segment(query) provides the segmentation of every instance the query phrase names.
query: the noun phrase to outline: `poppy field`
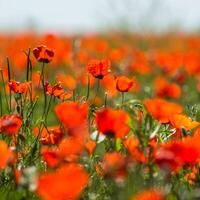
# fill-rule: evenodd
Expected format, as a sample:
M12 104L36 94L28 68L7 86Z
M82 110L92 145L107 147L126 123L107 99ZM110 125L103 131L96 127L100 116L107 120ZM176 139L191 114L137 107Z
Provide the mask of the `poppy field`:
M102 34L75 35L37 34L32 33L20 34L0 34L0 199L5 200L121 200L187 200L200 198L200 52L200 39L198 35L177 34L147 35L128 33L111 32Z

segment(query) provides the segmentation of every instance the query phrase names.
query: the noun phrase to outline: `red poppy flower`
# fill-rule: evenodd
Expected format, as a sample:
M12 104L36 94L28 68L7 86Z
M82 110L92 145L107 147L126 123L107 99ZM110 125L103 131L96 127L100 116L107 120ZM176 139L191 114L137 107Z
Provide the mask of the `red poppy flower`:
M39 62L47 63L51 62L54 56L54 54L53 50L47 48L47 47L43 45L38 47L37 47L33 49L33 53L35 57L38 61Z
M160 190L154 189L147 189L149 190L142 191L135 195L132 199L133 200L163 200L165 199L163 194Z
M46 162L47 166L52 168L57 167L60 163L61 161L58 148L47 148L45 147L41 149L41 155L44 161Z
M75 102L70 101L62 103L61 103L56 106L55 109L56 114L59 119L66 127L67 128L75 128L81 125L86 122L88 111L88 107L87 103L84 103L79 105L78 102Z
M31 83L32 82L27 82L21 83L14 80L12 80L9 82L9 86L11 90L15 93L22 94L27 92Z
M59 73L56 77L56 79L57 81L62 83L62 85L63 85L70 90L74 90L77 86L77 81L74 77L70 75L66 75L62 73Z
M45 90L47 95L51 95L56 97L60 99L67 99L71 97L72 95L72 93L70 92L65 92L62 85L60 84L62 83L58 83L53 86L51 86L49 82L46 81L45 84Z
M84 149L84 142L82 139L74 137L75 136L70 136L65 138L58 144L60 145L56 148L42 148L41 154L44 160L50 168L51 167L55 167L65 162L75 162L79 157L83 151Z
M126 162L125 158L121 153L117 152L110 152L105 154L101 163L100 164L101 168L103 171L103 175L110 177L118 178L123 179L126 173Z
M114 75L110 74L108 74L108 75L104 77L101 83L102 85L105 89L105 91L109 94L107 95L111 97L117 94L116 84L116 80Z
M144 102L145 105L149 114L156 119L161 123L168 123L169 121L170 116L174 115L172 114L182 113L183 107L178 104L169 102L163 99L156 98L154 99L146 99Z
M85 171L80 165L76 164L66 164L54 172L50 172L44 173L39 176L37 191L37 193L42 199L47 200L62 200L67 199L74 200L78 198L83 189L87 186L88 180L89 179L88 175Z
M182 71L180 72L179 70L174 76L173 78L175 81L176 82L179 84L182 84L186 82L187 78L187 73Z
M164 97L179 98L181 95L181 90L179 86L180 85L176 85L178 84L168 82L165 78L161 77L157 77L159 78L156 78L155 83L155 89L156 95L160 97Z
M101 79L111 71L110 68L110 61L105 59L103 60L97 60L93 59L92 61L91 59L87 65L87 68L88 72L92 74L95 78Z
M185 115L181 114L174 114L176 115L172 115L170 118L170 122L173 127L179 129L183 128L187 130L191 130L191 129L195 128L200 125L200 123L196 121L194 121L190 118Z
M170 172L178 169L184 165L187 164L193 165L199 160L200 156L200 149L199 147L200 135L198 131L196 131L193 136L188 136L183 139L184 140L178 141L173 141L159 145L155 148L153 155L153 157L156 163L162 168Z
M8 146L4 141L0 141L0 156L1 154L0 161L0 169L5 169L8 164L14 163L15 159L14 153L11 150Z
M84 148L84 142L81 138L73 137L75 136L71 136L64 138L59 145L59 154L62 158L63 160L68 161L68 162L77 160L78 156L80 155Z
M58 126L52 126L50 127L44 128L42 131L40 139L40 142L45 145L50 144L59 144L64 134L62 129ZM36 135L38 135L39 131L39 128L34 128L34 130L33 130Z
M131 136L125 140L124 141L124 145L127 149L130 154L133 158L135 160L139 162L145 163L145 161L146 163L148 159L140 148L139 145L139 141L135 136Z
M192 164L192 165L196 163L198 158L199 158L199 153L198 149L194 146L188 145L182 142L172 142L170 143L164 144L160 146L160 147L156 149L153 156L156 163L162 168L168 171L173 171L178 169L184 165L187 164Z
M22 124L22 119L19 115L15 114L11 114L13 115L4 115L4 116L0 118L0 133L6 133L10 135L18 133L20 128L21 128Z
M117 138L124 138L127 133L128 133L130 129L128 125L129 119L129 115L123 110L115 110L111 108L106 108L108 109L104 109L96 113L96 118L95 118L98 130L102 133L108 136L114 136Z
M118 78L117 76L116 83L116 89L121 92L128 92L133 86L133 82L134 84L133 80L132 80L125 76L119 76Z

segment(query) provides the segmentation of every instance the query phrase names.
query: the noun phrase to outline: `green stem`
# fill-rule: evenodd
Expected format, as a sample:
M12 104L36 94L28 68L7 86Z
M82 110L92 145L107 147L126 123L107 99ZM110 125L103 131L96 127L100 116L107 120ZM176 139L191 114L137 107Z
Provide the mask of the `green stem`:
M98 142L100 133L99 132L98 130L97 135L95 141L96 139L96 144Z
M73 93L73 101L76 101L76 95L75 97L76 93L74 88Z
M104 106L106 109L107 105L107 91L105 94Z
M22 94L18 94L20 95L20 112L22 119L23 117L23 103Z
M8 78L9 83L11 79L11 77L10 64L9 59L7 56L7 64ZM11 98L12 93L11 92L11 88L9 88L9 108L11 113L11 100L12 96Z
M52 100L52 96L51 94L50 98L47 108L45 116L45 123L47 123L47 119L48 115L51 105Z
M0 89L0 116L4 115L3 114L3 110L2 99L2 94Z
M4 71L0 70L1 76L3 87L5 98L6 103L8 112L10 112L9 107L9 105L6 92L5 82L3 74L3 72Z
M29 79L29 73L30 59L30 48L28 49L27 60L27 69L26 73L27 71L26 76L26 81L30 80Z
M123 108L125 97L125 93L123 92L121 92L121 108Z
M95 96L93 101L93 105L94 104L97 96L99 92L100 86L100 79L97 79L97 86Z
M86 100L90 99L89 98L90 92L90 77L88 73L88 80L87 91Z
M44 108L42 117L43 119L46 112L47 101L47 97L45 87L45 77L44 73L45 69L45 64L43 61L42 70L42 75L41 73L42 81L43 92L44 98Z
M30 88L30 94L31 106L33 103L33 98L32 93L33 89L32 76L32 65L31 60L29 61L30 67L30 79L31 83Z

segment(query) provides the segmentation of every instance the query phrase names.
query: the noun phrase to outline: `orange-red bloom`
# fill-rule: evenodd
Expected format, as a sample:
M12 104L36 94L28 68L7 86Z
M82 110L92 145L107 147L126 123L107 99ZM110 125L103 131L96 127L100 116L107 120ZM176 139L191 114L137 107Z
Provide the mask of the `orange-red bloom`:
M71 199L69 200L74 200L78 198L80 194L87 185L88 181L88 175L85 171L80 165L76 164L66 164L56 171L54 172L45 173L40 175L38 182L37 194L45 200L66 200Z
M133 80L132 80L125 76L119 76L118 78L117 76L116 83L116 89L121 92L127 92L132 88L134 83Z
M66 87L70 90L74 90L77 86L77 81L74 77L70 75L66 75L61 73L59 73L56 78L57 81L62 83L62 85Z
M95 118L98 130L102 133L108 136L113 136L117 138L124 138L127 133L128 135L128 133L130 129L128 125L129 119L130 119L128 114L123 110L115 110L111 108L107 108L107 109L100 110L100 111L96 113L96 118Z
M81 125L85 122L86 122L88 111L88 107L87 103L80 104L80 106L78 102L76 102L68 101L70 102L66 102L58 104L55 108L55 111L57 116L62 123L68 128L76 128L76 127Z
M28 90L31 83L32 82L27 82L21 83L14 80L12 80L9 82L9 86L11 90L15 93L22 94L22 93L26 93Z
M62 140L57 148L42 148L41 154L44 160L50 168L51 167L56 167L60 164L64 163L65 162L73 162L77 160L84 149L84 142L81 138L73 137L75 136L71 136L67 137Z
M0 118L0 133L5 133L10 135L18 133L20 128L21 128L22 124L22 119L19 115L15 114L11 114L13 115L5 115Z
M168 171L173 171L177 169L185 164L195 164L195 163L199 157L199 153L195 147L189 146L183 143L176 142L172 142L172 143L165 144L163 145L155 151L154 155L154 159L157 164L162 168Z
M126 173L126 162L125 158L121 153L117 152L109 152L105 154L101 163L100 162L100 166L103 171L102 170L102 175L106 175L105 176L123 179ZM98 173L98 169L97 167L97 171Z
M60 144L59 145L59 154L63 159L67 161L71 161L76 160L83 150L84 148L84 140L81 139L83 138L73 137L75 136L71 136L64 138Z
M40 138L40 142L45 145L50 144L59 144L64 134L62 129L58 126L52 126L50 127L44 128L42 131ZM34 132L37 136L39 133L39 128L34 128Z
M116 80L114 75L110 74L108 74L108 75L104 77L101 83L102 85L105 89L105 90L108 94L108 96L113 96L117 94L116 84Z
M91 73L94 77L99 79L103 79L104 76L108 74L111 70L110 69L110 61L105 59L103 60L98 60L92 59L94 60L90 60L87 65L87 69L89 73Z
M0 140L0 156L1 154L0 161L0 168L1 170L6 168L7 165L14 162L15 158L14 154L5 142Z
M65 92L62 85L60 84L62 83L58 83L53 86L51 86L49 82L46 81L45 84L45 90L47 95L51 95L56 97L60 99L67 99L71 97L72 95L72 93L70 92Z
M176 115L172 115L170 118L170 122L173 127L179 129L183 128L187 130L191 130L191 129L195 128L200 125L200 123L196 121L193 121L192 119L185 115L181 114L174 114Z
M146 99L144 102L145 105L149 114L156 119L161 123L168 123L169 121L170 116L174 115L172 114L182 113L183 107L178 104L169 102L163 99L156 98L154 99Z
M127 149L130 154L133 158L135 160L139 162L145 163L148 160L147 157L139 147L139 141L135 136L131 136L125 140L124 141L124 145Z
M38 61L39 62L47 63L51 62L54 56L54 51L50 49L49 50L46 46L42 45L42 46L37 47L33 49L33 54Z
M184 165L187 164L193 165L199 160L200 156L200 152L199 143L200 137L199 130L198 132L197 130L193 136L188 136L184 138L180 141L173 141L163 144L157 146L154 151L153 156L154 159L157 164L162 168L168 171L173 171L178 169Z
M179 98L181 94L181 90L179 86L180 85L176 85L178 84L168 82L165 78L161 77L158 77L155 81L155 89L156 95L160 97L164 97Z
M142 191L135 195L132 199L133 200L163 200L165 199L163 193L160 191L156 189L147 189L149 190Z
M46 163L48 167L52 167L53 168L58 166L62 161L62 159L60 157L58 148L49 148L43 147L41 150L41 155L43 159Z

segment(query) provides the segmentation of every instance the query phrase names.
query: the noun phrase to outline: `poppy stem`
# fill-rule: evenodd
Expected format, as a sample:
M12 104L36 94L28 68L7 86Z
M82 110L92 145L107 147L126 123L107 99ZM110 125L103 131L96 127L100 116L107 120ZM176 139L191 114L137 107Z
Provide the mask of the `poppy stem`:
M98 130L96 137L95 142L96 140L96 144L98 142L100 133L99 132Z
M23 119L23 103L22 94L18 94L20 95L20 114Z
M90 77L88 73L88 78L87 91L86 100L90 99L89 98L90 92Z
M37 136L33 146L34 150L36 148L38 140L39 140L41 133L44 127L44 119L46 111L47 98L46 93L45 87L45 83L44 79L45 81L44 74L45 64L46 63L42 62L42 70L40 75L40 79L42 82L43 91L44 97L44 105L42 117L41 123L40 123L38 136ZM38 85L39 86L40 84L40 80Z
M76 93L74 88L73 93L73 97L72 95L73 98L74 103L76 100Z
M5 82L2 68L0 71L1 75L1 76L3 87L5 97L6 105L7 103L7 108L8 112L10 112L9 107L9 105L6 92Z
M2 116L3 112L2 98L2 94L0 89L0 116Z
M30 68L30 82L31 80L30 89L30 94L31 106L33 103L33 94L32 96L33 92L33 88L32 75L32 64L31 60L29 60Z
M125 93L123 92L121 92L121 108L123 108L125 97Z
M31 117L32 114L33 116L33 112L36 105L38 101L38 98L35 98L35 100L32 104L30 108L30 110L27 114L27 119Z
M46 63L42 62L42 69L40 75L39 83L38 84L38 89L40 86L40 82L44 80L44 70L45 64ZM43 84L43 83L42 82L42 84Z
M9 60L9 59L7 56L6 60L7 58L7 65L8 77L9 83L11 79L10 65Z
M27 71L26 75L26 79L28 82L29 78L29 72L30 66L29 68L30 64L30 48L28 49L27 60L27 69L26 73Z
M7 64L8 78L9 83L11 79L11 77L10 64L9 59L7 56ZM12 99L11 94L11 88L9 88L9 108L11 113L11 97Z
M95 101L99 91L100 87L100 79L98 79L97 82L97 86L95 96L93 102L94 105L95 103Z
M51 94L49 101L46 111L45 118L45 123L47 123L47 118L51 105L52 100L52 96Z
M47 100L47 99L45 87L45 72L44 74L45 68L45 63L43 62L42 68L42 72L41 76L42 80L42 84L44 97L44 108L42 117L43 119L46 112Z
M104 107L106 108L107 106L107 92L105 92Z

